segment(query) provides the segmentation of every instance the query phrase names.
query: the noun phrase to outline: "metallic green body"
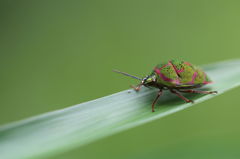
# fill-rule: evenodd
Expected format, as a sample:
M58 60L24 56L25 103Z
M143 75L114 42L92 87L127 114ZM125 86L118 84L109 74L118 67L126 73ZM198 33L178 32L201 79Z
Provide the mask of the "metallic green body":
M206 73L201 70L200 68L193 65L187 62L178 60L171 60L167 62L169 63L163 63L156 66L151 74L146 80L145 84L149 83L153 81L164 86L171 87L183 87L181 88L197 85L204 85L212 82L206 74Z

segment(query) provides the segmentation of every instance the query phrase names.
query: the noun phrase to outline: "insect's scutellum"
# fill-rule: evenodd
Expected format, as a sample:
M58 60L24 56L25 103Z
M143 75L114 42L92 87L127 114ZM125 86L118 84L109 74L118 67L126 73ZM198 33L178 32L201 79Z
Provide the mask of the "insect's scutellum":
M159 89L159 92L152 105L152 112L154 112L154 106L158 99L162 94L163 90L168 90L173 93L175 94L186 102L188 103L193 101L186 98L186 97L182 96L180 92L189 93L213 94L217 93L217 91L206 91L194 90L195 88L199 88L207 84L212 83L212 82L206 74L205 72L204 72L199 68L193 65L188 62L177 60L171 60L166 63L161 63L154 68L151 74L142 79L138 77L131 75L127 73L116 70L113 70L113 71L133 78L141 81L142 82L136 86L138 87L132 87L137 91L141 90L141 86L154 87Z

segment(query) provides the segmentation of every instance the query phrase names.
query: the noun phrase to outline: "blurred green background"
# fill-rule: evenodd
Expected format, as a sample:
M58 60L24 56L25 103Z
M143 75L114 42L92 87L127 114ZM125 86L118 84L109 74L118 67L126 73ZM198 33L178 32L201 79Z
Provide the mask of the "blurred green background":
M31 116L62 108L107 95L126 89L137 81L114 74L111 70L117 69L141 76L148 74L157 63L171 59L179 58L199 65L229 59L240 58L240 46L240 1L201 0L197 1L187 0L128 0L116 1L112 0L48 1L5 1L1 0L0 6L0 125L4 124ZM183 159L218 158L240 158L240 134L240 114L239 100L240 90L239 88L197 106L156 121L101 140L70 152L62 154L53 158L61 159L78 158L92 159L97 158L136 158L140 159L151 158L162 158L166 159L179 158Z

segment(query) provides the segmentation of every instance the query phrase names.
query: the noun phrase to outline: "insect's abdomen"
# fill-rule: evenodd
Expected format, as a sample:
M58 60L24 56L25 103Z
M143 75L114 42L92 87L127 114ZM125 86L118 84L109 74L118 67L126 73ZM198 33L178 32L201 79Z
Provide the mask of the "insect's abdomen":
M181 85L192 85L203 84L207 84L211 82L211 81L207 76L205 72L204 72L199 68L187 62L182 61L180 64L178 61L178 63L173 60L172 61L173 67L175 67L176 73L178 73L180 77L180 81ZM179 70L180 67L180 72Z
M206 84L211 83L211 81L203 71L195 66L187 62L176 60L172 60L165 64L161 64L155 67L154 72L157 76L157 82L167 86L180 86L184 87L185 86L189 86L199 84Z

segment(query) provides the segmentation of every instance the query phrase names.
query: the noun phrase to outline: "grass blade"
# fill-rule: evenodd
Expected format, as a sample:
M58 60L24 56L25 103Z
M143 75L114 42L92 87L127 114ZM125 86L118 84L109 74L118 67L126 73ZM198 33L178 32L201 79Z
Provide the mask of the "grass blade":
M216 96L217 95L192 95L188 97L194 100L195 104L186 103L166 91L157 104L155 113L151 113L151 104L158 90L154 89L143 88L140 92L137 93L132 90L127 90L108 96L84 103L80 104L60 110L58 110L20 121L3 126L0 129L0 158L9 159L39 158L40 157L52 155L64 152L78 146L82 146L88 143L96 140L145 123L152 121L181 110ZM204 69L210 77L215 83L211 85L211 89L219 91L218 95L240 85L240 60L232 60L203 66Z

